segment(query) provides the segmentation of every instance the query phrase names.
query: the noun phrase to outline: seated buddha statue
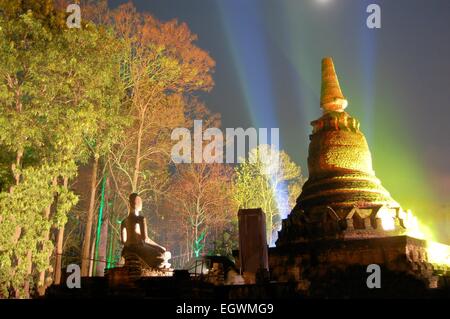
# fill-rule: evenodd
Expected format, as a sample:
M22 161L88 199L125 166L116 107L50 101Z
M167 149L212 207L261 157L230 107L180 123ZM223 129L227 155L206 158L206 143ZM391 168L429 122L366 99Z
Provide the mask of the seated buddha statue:
M135 193L134 193L129 196L130 210L128 215L121 223L121 240L124 245L122 252L122 256L126 259L126 255L134 255L140 258L148 267L157 269L170 268L170 263L167 262L171 257L171 253L150 239L147 234L147 226L145 218L139 215L142 210L143 203L141 198Z

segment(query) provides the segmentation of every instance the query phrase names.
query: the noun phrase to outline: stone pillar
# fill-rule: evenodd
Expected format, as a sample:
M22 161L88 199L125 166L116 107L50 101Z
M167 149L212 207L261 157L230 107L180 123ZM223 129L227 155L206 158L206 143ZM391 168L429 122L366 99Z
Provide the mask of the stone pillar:
M239 223L239 255L242 274L246 283L255 283L258 278L267 278L269 269L268 264L268 250L266 232L265 213L259 208L257 209L240 209L238 213Z

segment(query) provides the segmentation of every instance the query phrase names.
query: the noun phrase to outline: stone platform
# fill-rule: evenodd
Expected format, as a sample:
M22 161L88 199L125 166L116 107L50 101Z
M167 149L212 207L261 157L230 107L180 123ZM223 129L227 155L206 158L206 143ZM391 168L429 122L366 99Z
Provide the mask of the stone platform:
M256 299L351 298L450 298L450 275L448 269L438 269L427 261L425 241L405 236L392 237L351 240L327 240L302 243L269 249L270 279L251 284L241 285L215 285L199 277L193 277L186 271L175 271L173 276L139 277L128 277L124 269L117 269L105 277L82 278L81 289L70 289L63 285L50 287L47 291L46 299L99 298L118 299L129 298L166 300L181 299L218 299L223 300ZM378 264L381 269L381 289L369 289L365 283L370 273L366 273L368 264ZM238 251L233 252L238 255Z
M384 238L322 240L292 244L269 249L270 279L279 282L296 282L298 290L308 295L319 296L328 296L333 295L333 291L341 295L355 296L370 293L365 280L371 274L367 272L367 265L376 264L381 267L381 285L387 295L392 294L400 296L411 294L418 295L427 294L430 289L448 289L450 285L450 270L439 268L428 261L426 241L406 236L382 237Z

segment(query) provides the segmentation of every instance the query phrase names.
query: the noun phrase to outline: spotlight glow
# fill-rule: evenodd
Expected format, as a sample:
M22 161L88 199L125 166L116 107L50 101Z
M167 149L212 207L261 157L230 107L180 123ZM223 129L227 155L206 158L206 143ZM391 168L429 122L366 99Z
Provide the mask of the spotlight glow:
M326 4L332 1L330 0L315 0L320 4Z
M394 221L395 213L391 212L387 210L382 210L378 216L381 219L382 225L383 230L387 231L394 230L395 228L395 223Z
M439 265L444 265L448 267L450 266L450 247L446 245L435 242L430 241L428 244L427 251L430 262Z
M406 228L406 234L409 236L427 241L427 249L428 259L430 263L441 266L450 267L450 246L442 244L434 241L434 234L422 223L419 220L412 212L410 209L405 212L400 210L399 218L403 220L403 223Z

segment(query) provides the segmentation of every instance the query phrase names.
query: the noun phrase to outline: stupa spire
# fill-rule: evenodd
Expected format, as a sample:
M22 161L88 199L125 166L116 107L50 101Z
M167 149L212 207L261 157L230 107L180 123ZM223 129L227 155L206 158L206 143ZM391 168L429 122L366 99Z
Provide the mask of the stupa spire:
M322 73L321 94L321 98L320 105L324 112L343 112L347 106L348 102L343 95L341 90L334 66L333 61L331 57L327 57L322 60Z

